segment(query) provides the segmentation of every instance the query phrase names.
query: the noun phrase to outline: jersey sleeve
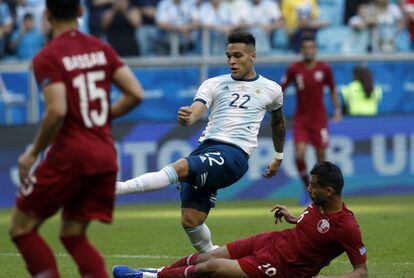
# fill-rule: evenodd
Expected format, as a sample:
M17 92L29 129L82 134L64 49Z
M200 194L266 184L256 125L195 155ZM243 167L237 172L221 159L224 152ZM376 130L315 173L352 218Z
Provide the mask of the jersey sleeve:
M117 69L123 66L124 66L124 64L116 52L109 44L105 44L106 48L105 47L105 51L107 58L109 66L110 64L112 74L114 74Z
M277 110L283 106L283 95L282 90L280 86L276 84L274 88L272 88L272 97L273 97L271 101L266 108L269 111Z
M294 76L292 67L289 67L287 71L283 77L282 76L281 85L282 91L284 92L285 90L293 80Z
M327 86L330 88L331 92L332 92L335 87L335 84L332 71L330 67L327 64L326 66L325 72L326 76L326 80L325 81Z
M62 74L62 70L57 63L52 57L44 55L37 55L33 60L33 69L38 86L42 89L46 86L50 84L55 83L64 82L64 75Z
M361 232L357 224L351 223L346 229L342 228L338 233L339 242L344 249L352 265L357 265L362 264L366 262L366 249L362 241L362 237Z
M197 91L193 101L197 101L201 102L205 104L207 108L211 108L210 107L213 101L213 94L214 94L211 82L210 80L207 80L203 82Z

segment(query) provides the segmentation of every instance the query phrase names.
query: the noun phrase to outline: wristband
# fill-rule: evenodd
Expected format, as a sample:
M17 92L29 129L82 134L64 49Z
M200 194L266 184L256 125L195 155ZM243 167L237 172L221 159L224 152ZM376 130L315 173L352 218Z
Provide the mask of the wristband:
M280 160L284 159L283 158L283 151L282 153L276 152L274 158Z

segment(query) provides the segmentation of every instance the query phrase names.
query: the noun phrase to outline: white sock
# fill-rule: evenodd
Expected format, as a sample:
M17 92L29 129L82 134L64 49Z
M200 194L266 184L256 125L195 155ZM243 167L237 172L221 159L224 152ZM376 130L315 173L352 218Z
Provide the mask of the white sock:
M144 174L138 177L128 180L124 182L116 182L116 194L119 195L138 192L149 192L159 190L166 187L170 185L178 182L178 176L176 170L170 165L165 167L161 170L157 172L153 172Z
M215 245L214 247L211 240L211 233L207 225L203 223L203 224L197 227L193 228L186 228L184 229L188 236L192 244L197 251L201 253L207 252L215 249Z
M141 277L146 278L157 278L157 273L142 272L144 273L141 273L144 275Z

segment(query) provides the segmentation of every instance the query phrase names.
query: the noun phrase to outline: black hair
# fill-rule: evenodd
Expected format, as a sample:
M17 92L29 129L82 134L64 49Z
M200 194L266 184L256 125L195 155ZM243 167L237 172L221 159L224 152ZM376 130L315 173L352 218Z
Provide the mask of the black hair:
M326 162L321 162L314 165L314 166L310 172L311 175L315 175L317 177L318 185L324 187L328 187L328 186L333 188L336 194L341 194L344 185L344 181L342 173L339 167L328 161L324 161Z
M228 44L233 43L245 43L246 45L255 47L256 43L255 37L250 33L248 32L241 32L237 31L239 32L234 32L230 33L227 39L227 42Z
M23 17L24 22L26 20L33 20L34 17L32 13L25 13Z
M316 45L316 39L314 34L313 33L304 31L304 32L301 37L301 44L302 48L305 42L310 42L308 41L315 43Z
M360 65L359 66L355 66L353 70L354 75L354 79L359 81L362 85L366 98L370 98L374 89L374 84L371 72L370 71L366 66Z
M78 17L78 13L80 8L80 0L46 0L46 6L47 8L50 12L53 18L60 20L70 20L75 19Z

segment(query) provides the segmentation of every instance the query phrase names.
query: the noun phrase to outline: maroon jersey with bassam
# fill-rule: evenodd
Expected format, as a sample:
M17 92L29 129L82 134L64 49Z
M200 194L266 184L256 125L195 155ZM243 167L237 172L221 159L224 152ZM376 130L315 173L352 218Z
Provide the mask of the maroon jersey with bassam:
M324 103L324 96L323 98L324 87L327 86L332 90L334 89L335 85L331 69L326 63L317 61L313 67L308 68L305 63L301 61L293 64L288 68L287 72L282 81L282 91L285 91L286 87L292 82L295 84L297 97L296 111L294 116L294 120L304 122L310 125L315 124L319 126L326 126L328 119L327 112Z
M116 70L123 65L116 53L109 45L93 37L72 29L54 39L37 54L32 62L36 79L41 88L53 83L63 83L66 89L67 113L62 127L52 143L51 147L46 156L46 161L53 164L63 171L72 172L79 174L93 174L117 171L116 151L111 131L110 104L110 84Z
M353 213L343 204L342 210L336 213L324 214L312 203L301 215L295 228L281 231L274 238L272 247L270 251L275 258L280 262L280 266L287 277L310 277L315 275L332 260L344 252L346 252L352 265L358 265L366 262L366 250L363 244L361 232Z

